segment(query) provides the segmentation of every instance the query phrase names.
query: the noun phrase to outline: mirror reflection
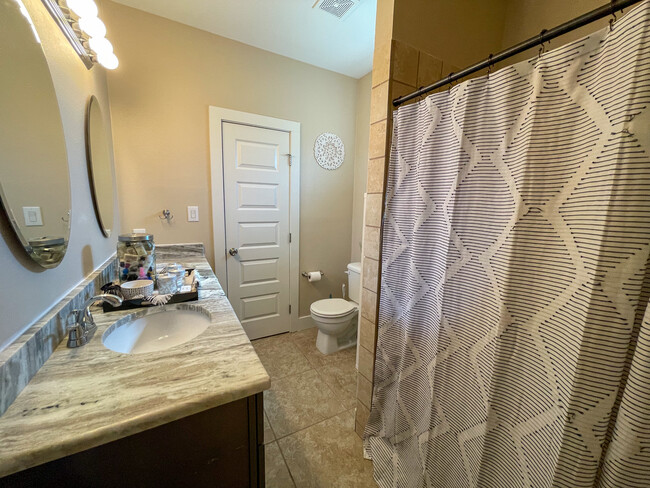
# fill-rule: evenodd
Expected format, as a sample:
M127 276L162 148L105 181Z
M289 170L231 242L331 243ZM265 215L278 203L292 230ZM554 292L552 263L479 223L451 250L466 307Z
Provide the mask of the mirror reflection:
M0 198L3 207L19 239L32 259L43 267L52 268L60 263L66 251L70 227L70 184L66 148L59 108L48 65L37 34L26 10L19 0L0 0L0 128Z
M92 96L89 100L86 121L86 138L88 166L91 189L99 226L106 237L110 236L113 224L113 212L114 208L113 199L113 191L112 160L109 137L106 128L102 111L96 97Z

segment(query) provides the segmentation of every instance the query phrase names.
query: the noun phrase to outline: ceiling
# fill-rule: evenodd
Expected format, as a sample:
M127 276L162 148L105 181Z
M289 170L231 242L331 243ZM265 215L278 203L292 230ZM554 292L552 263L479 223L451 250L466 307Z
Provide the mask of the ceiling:
M228 38L354 78L360 78L372 70L376 7L376 0L362 0L358 7L341 20L317 7L313 8L315 0L113 0L119 3L132 7Z

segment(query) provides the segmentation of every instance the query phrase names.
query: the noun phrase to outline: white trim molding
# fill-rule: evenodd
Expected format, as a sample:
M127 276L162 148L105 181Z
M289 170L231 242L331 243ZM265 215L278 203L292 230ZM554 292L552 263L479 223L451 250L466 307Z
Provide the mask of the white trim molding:
M209 125L212 199L212 213L215 273L225 292L228 293L227 287L225 219L223 168L222 127L224 122L228 122L284 131L290 133L290 152L291 156L290 177L290 213L289 224L291 236L290 251L290 304L292 308L290 330L295 331L302 329L303 317L299 319L299 281L300 277L299 264L300 234L300 123L266 116L209 106Z

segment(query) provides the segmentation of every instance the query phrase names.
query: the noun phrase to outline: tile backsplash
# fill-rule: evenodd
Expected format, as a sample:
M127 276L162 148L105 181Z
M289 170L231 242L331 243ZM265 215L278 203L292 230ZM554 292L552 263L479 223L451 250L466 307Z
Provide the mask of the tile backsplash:
M86 299L101 292L102 285L117 278L117 272L115 254L72 290L29 328L15 341L0 353L0 416L4 413L7 409L66 336L65 325L66 318L73 309L80 308Z

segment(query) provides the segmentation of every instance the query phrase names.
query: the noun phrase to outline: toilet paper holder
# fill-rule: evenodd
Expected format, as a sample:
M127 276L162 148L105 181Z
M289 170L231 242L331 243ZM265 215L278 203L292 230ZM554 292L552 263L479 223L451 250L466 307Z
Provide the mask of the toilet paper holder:
M308 278L309 275L308 272L303 272L300 274L304 277ZM321 271L319 271L321 275L321 276L325 276L325 273Z

